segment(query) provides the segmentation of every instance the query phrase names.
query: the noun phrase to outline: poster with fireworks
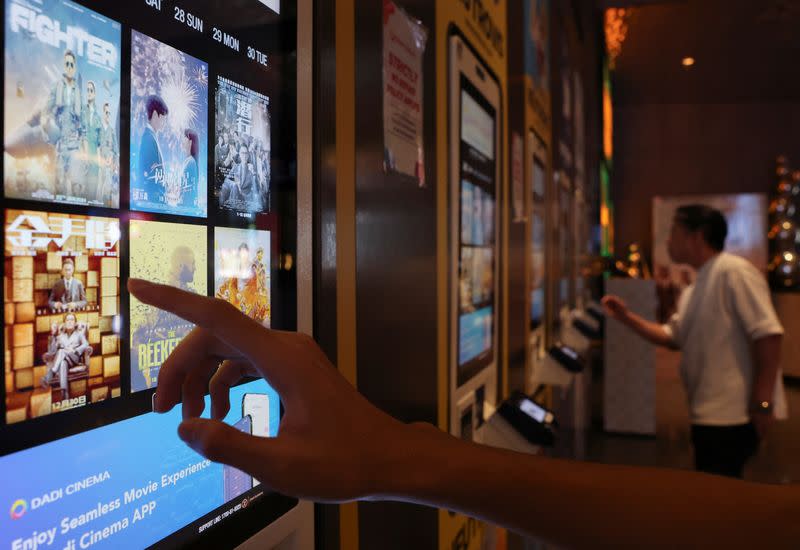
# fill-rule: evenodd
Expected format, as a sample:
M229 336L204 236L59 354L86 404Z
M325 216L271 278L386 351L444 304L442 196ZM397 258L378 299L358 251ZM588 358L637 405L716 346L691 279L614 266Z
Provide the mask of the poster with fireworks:
M130 159L130 191L131 209L142 211L200 217L207 217L208 64L136 31L132 31L131 76L131 136Z
M130 276L172 286L203 295L207 293L207 229L203 226L136 220L130 222ZM135 392L155 387L161 365L178 344L193 328L192 324L172 314L145 304L131 295L130 301L131 363L131 391Z
M215 180L214 192L219 209L252 214L269 211L270 170L270 126L268 97L222 77L218 77L216 91L216 140L214 152Z
M5 19L4 151L3 156L5 197L48 202L82 204L119 208L119 122L121 59L121 25L69 0L41 0L37 2L5 0Z

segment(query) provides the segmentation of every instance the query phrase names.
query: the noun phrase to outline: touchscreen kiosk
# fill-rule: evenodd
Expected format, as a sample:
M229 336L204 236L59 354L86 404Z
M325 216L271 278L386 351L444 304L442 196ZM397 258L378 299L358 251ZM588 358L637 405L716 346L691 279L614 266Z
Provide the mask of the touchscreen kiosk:
M465 411L473 410L471 429L480 426L483 407L471 406L479 389L493 406L497 387L497 363L498 252L499 232L497 196L502 164L500 147L501 97L499 84L461 35L452 35L449 40L450 172L451 228L451 312L450 425L452 433L459 435L466 430L463 418Z
M528 234L527 238L528 258L527 266L529 323L528 342L528 354L525 377L527 389L533 372L539 367L552 331L546 316L549 308L547 302L547 263L548 259L546 210L547 198L547 150L545 144L533 130L528 131L528 158L527 175L530 187L527 195L528 209Z
M143 278L226 300L263 325L294 331L305 312L297 308L298 278L281 267L280 255L298 257L296 208L298 193L297 89L298 18L294 2L239 0L215 2L3 0L4 49L3 86L2 240L4 381L0 407L0 548L234 547L299 509L297 501L276 494L243 472L205 460L177 438L181 407L166 414L151 413L161 365L193 327L186 321L138 302L124 287L129 277ZM274 437L280 428L281 406L278 394L264 380L245 380L232 389L226 422L253 436Z
M557 313L563 315L571 308L572 292L574 253L572 240L574 239L573 233L570 229L574 227L574 221L573 196L571 190L571 183L562 171L558 186L558 209L559 229L558 233L560 270L558 274L557 305Z
M546 181L546 149L544 144L532 130L529 134L530 152L530 199L529 232L530 274L529 280L530 288L530 331L536 331L543 325L546 305L546 251L545 215Z

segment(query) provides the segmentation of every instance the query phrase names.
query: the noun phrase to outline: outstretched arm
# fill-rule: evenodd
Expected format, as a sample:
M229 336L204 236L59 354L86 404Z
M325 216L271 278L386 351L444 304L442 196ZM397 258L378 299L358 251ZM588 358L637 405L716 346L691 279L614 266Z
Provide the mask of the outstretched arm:
M236 466L279 492L318 501L397 500L452 509L564 546L587 548L608 547L771 547L792 547L800 537L800 523L794 520L800 505L800 492L794 487L758 485L690 472L591 464L549 459L476 445L456 439L426 424L403 424L375 408L340 375L309 336L266 329L225 302L168 287L130 279L128 288L142 302L169 310L198 326L173 352L160 369L155 409L164 413L181 402L185 421L178 427L182 440L209 459ZM268 439L249 436L219 421L229 410L229 387L248 375L263 376L279 393L286 409L278 437ZM207 389L211 394L212 420L200 419Z
M602 301L607 314L612 318L627 326L643 338L657 345L673 349L677 349L676 343L672 335L667 332L662 325L647 320L635 313L629 310L624 301L615 296L605 296Z

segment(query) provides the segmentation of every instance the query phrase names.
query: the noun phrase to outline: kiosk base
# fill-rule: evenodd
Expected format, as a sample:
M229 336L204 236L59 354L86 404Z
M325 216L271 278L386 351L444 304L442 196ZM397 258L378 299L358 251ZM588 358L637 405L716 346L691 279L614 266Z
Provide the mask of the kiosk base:
M265 549L286 550L305 550L314 548L314 507L312 502L300 501L297 506L278 520L237 547L237 550L261 550Z

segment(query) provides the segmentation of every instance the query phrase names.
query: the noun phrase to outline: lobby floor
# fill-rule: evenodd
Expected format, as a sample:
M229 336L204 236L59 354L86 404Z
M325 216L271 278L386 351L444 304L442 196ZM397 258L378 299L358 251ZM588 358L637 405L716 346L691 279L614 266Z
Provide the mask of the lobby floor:
M599 429L601 414L602 379L595 382L594 428L586 435L584 458L595 462L691 469L693 464L690 442L688 413L685 393L678 375L679 354L659 349L656 370L656 396L657 434L655 438L606 434ZM789 420L781 422L776 422L764 442L758 454L748 465L745 475L746 480L770 483L800 482L800 396L800 384L787 384L787 393L789 412Z

